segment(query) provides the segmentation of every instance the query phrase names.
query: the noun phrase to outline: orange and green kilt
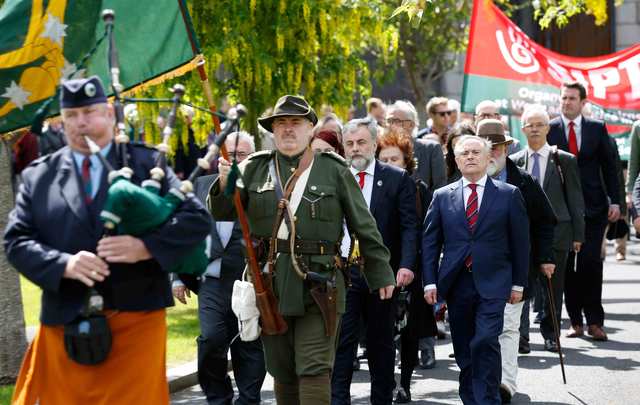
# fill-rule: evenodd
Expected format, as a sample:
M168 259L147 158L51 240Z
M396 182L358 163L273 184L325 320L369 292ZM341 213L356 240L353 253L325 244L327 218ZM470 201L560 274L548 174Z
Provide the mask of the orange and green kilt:
M169 397L165 364L167 331L165 315L165 309L160 310L133 312L120 312L114 311L107 314L112 336L112 348L105 362L92 366L87 366L76 363L68 357L64 347L64 327L41 325L24 358L12 401L13 405L92 405L169 404Z

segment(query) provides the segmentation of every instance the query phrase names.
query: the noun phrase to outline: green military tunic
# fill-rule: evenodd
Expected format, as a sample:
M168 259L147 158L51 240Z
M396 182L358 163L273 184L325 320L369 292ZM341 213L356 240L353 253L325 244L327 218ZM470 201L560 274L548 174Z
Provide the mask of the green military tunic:
M359 240L360 251L366 262L365 278L372 291L395 284L394 275L389 264L389 253L383 242L361 192L344 159L333 153L315 154L301 202L295 213L296 236L303 240L316 241L326 241L338 245L342 238L344 220ZM266 368L275 379L277 395L286 391L283 387L296 387L301 377L317 376L329 384L329 375L333 367L336 335L326 337L322 315L304 283L292 267L290 253L280 253L276 260L273 283L280 311L288 325L288 331L283 335L262 337L265 350ZM276 183L269 175L269 162L277 157L282 186L297 168L302 155L288 157L272 150L253 154L239 165L243 175L238 185L253 236L260 238L271 238L277 210ZM329 252L323 255L304 255L301 259L309 270L326 276L336 272L337 296L337 313L344 313L346 290L342 273L335 268L335 253ZM216 181L212 187L209 198L209 209L216 220L234 220L235 212L231 198L225 197ZM312 395L317 403L329 403L330 389L328 385ZM297 392L297 387L288 389Z
M394 284L394 276L389 264L389 253L383 242L361 192L344 159L333 153L315 154L313 163L301 202L295 213L296 236L304 240L321 240L339 244L343 235L343 220L346 219L348 228L357 235L362 255L366 263L366 271L364 275L371 290ZM271 236L277 209L276 186L269 174L269 162L275 154L278 160L282 186L296 169L302 154L292 157L288 157L273 151L264 151L253 154L241 164L243 182L238 183L252 233L256 237L267 238ZM308 290L293 268L289 254L280 253L275 266L274 293L278 299L280 313L285 316L302 316L312 300ZM217 220L232 220L235 215L232 200L220 193L217 181L211 189L209 204L212 215ZM311 271L326 275L334 270L334 256L330 253L325 255L310 255L303 258ZM344 313L346 292L342 274L337 273L338 300L338 313Z

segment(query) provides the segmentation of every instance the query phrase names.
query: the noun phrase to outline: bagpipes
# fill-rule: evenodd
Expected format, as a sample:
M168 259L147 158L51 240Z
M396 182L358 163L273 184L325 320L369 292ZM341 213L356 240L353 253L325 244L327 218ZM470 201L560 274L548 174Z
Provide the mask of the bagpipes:
M205 156L199 159L197 166L179 188L171 188L164 196L160 196L160 186L166 170L168 146L175 124L178 105L182 104L181 99L184 94L184 87L178 84L173 87L172 107L163 134L163 141L156 147L159 153L156 166L150 172L150 178L139 186L130 182L132 171L128 166L127 151L128 138L125 128L117 52L113 31L114 13L110 10L104 10L103 15L108 42L109 64L117 125L116 148L123 167L117 171L111 168L99 152L99 147L89 142L92 152L99 157L109 172L109 180L110 184L104 208L100 215L108 234L126 234L134 236L142 235L152 231L167 221L178 206L193 189L193 183L200 174L210 168L210 163L219 153L227 160L231 160L223 145L227 135L239 128L239 120L246 115L246 108L239 104L226 116L227 124L210 146ZM277 301L270 286L264 282L254 249L248 222L242 203L239 192L231 187L226 192L232 192L238 220L241 226L246 249L248 266L255 289L256 302L261 318L262 332L267 335L283 334L287 329L287 325L279 311ZM206 269L208 262L205 252L205 241L183 257L171 272L196 275L201 275ZM143 102L165 102L169 99L125 99L130 101ZM234 175L238 177L239 173L234 160L234 168L228 182L235 184ZM220 115L213 110L204 110L212 114Z
M162 142L156 146L158 153L156 165L150 172L150 177L139 186L131 182L132 171L129 165L127 151L129 137L126 133L123 108L122 87L119 78L120 69L118 63L117 50L113 33L114 15L113 10L104 10L103 15L108 41L108 56L111 85L114 97L114 106L116 122L116 151L123 168L115 170L99 152L100 148L90 140L86 139L92 153L98 156L109 173L108 179L110 184L106 200L100 216L109 235L124 234L138 237L149 233L170 219L176 209L193 189L193 182L197 176L209 168L209 161L215 158L227 135L237 126L239 120L246 112L243 107L237 107L235 116L227 116L229 123L211 146L205 157L198 160L198 166L182 184L179 188L171 188L164 196L160 196L161 184L166 175L169 141L175 127L178 107L185 92L185 87L177 83L172 89L173 96L170 100L172 104L167 123L164 129ZM199 245L186 254L170 272L200 275L205 271L208 261L205 252L205 243L203 240ZM158 102L153 99L136 99L136 101Z

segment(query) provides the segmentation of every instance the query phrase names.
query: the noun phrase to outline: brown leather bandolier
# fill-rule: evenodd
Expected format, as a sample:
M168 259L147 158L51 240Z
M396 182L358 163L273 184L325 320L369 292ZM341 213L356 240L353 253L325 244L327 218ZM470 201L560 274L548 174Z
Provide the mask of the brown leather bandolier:
M276 194L279 198L276 219L274 223L271 236L269 240L267 262L269 283L274 275L277 253L288 253L291 258L291 264L296 273L309 286L311 296L320 309L324 321L326 336L333 336L336 330L337 322L337 292L335 276L335 272L328 278L315 272L309 271L301 255L322 255L331 254L338 255L337 245L327 241L315 241L303 240L296 237L295 221L289 205L289 199L300 176L311 165L313 158L313 153L309 147L304 153L297 168L282 189L280 175L276 159ZM289 228L289 239L278 239L278 230L284 220Z

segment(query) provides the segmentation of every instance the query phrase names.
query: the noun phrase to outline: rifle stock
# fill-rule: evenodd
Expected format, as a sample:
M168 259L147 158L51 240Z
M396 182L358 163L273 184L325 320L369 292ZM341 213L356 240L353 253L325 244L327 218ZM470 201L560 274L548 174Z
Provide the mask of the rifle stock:
M270 285L266 287L258 263L250 234L249 226L239 192L236 188L234 196L234 204L243 235L247 252L248 265L250 269L256 295L256 303L261 316L261 322L262 332L266 335L278 335L283 334L287 331L288 327L285 320L278 311L278 303ZM224 145L221 148L221 152L224 158L228 160L229 156Z

